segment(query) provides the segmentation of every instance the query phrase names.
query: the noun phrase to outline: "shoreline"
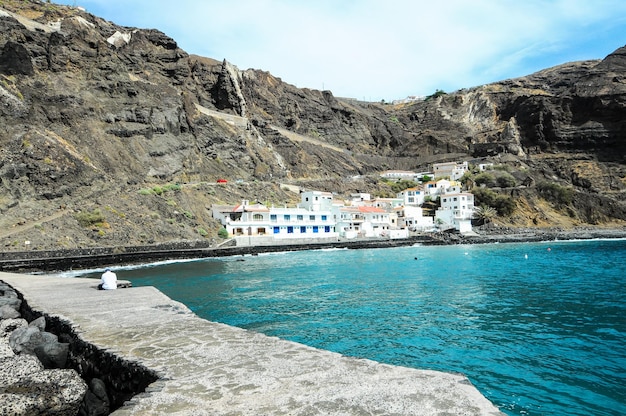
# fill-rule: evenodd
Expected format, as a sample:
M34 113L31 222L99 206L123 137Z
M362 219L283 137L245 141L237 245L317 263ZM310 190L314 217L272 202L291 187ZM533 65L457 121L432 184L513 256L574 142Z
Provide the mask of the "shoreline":
M626 238L626 227L607 228L589 227L582 227L574 229L557 229L503 228L498 227L485 230L480 230L482 234L464 235L453 233L442 233L420 234L404 239L373 239L341 240L330 242L313 242L309 244L284 244L253 246L216 247L198 241L167 243L149 246L109 247L94 247L83 249L72 249L0 253L0 271L21 273L34 272L54 272L97 267L127 265L149 263L161 261L248 255L272 252L315 250L334 248L359 249L400 247L419 244L427 246L442 245L508 243Z

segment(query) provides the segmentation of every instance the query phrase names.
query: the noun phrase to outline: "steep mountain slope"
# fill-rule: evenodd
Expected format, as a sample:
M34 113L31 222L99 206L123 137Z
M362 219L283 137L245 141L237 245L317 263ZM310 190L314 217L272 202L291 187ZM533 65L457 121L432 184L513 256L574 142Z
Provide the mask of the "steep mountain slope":
M230 63L186 54L174 41L159 31L122 27L78 9L35 1L4 0L0 6L0 247L6 250L145 244L175 240L214 239L219 228L207 208L213 203L235 203L242 198L280 205L296 201L299 195L281 188L280 182L344 193L360 190L387 196L391 188L376 179L376 173L386 169L427 169L430 163L443 160L486 158L510 171L518 184L549 181L576 193L576 199L555 202L532 186L494 191L512 198L517 208L500 222L522 225L565 225L614 223L626 219L625 196L625 48L600 61L572 63L521 78L442 95L424 101L397 106L335 98L331 92L296 88L259 69L242 71ZM229 179L226 185L214 185L217 178Z

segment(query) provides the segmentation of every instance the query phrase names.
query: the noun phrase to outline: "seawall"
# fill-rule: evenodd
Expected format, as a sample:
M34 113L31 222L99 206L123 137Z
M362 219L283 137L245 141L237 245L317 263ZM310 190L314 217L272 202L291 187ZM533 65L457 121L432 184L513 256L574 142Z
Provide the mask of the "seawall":
M132 246L94 247L78 249L66 249L42 251L8 251L0 252L0 271L9 272L42 272L61 271L116 265L147 263L158 261L244 255L281 251L296 251L335 248L358 249L396 247L418 244L423 245L473 244L529 242L578 239L617 238L626 238L626 227L617 227L612 229L600 228L580 228L572 230L548 230L501 228L492 229L489 233L464 236L453 233L441 233L419 234L406 239L377 239L341 240L330 242L321 242L301 244L291 244L287 243L261 246L240 246L218 247L212 246L209 241L198 241L167 243L149 246Z
M34 314L43 315L63 331L72 333L67 338L94 353L93 360L109 359L114 365L115 379L147 383L145 390L122 404L113 415L223 415L227 414L250 415L427 415L445 414L466 415L502 415L463 375L387 365L368 360L352 358L202 319L178 302L174 301L152 287L141 287L112 291L95 291L93 279L25 275L0 272L0 279L19 292Z

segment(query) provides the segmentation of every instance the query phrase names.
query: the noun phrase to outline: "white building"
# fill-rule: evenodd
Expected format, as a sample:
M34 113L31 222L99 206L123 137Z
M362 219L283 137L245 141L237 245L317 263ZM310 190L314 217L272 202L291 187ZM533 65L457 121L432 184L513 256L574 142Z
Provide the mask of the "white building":
M306 241L324 239L336 239L338 235L334 216L331 210L308 210L302 207L294 208L279 208L273 207L269 208L261 204L250 204L244 200L240 205L226 209L220 207L213 210L215 218L218 218L231 236L236 238L247 237L243 240L237 239L237 245L255 245L270 244L276 240L285 239L302 239ZM313 207L319 207L313 199Z
M415 180L416 173L412 171L394 170L388 170L380 174L380 176L386 179L395 180L397 181L402 180Z
M403 205L403 200L399 198L377 198L372 201L370 206L381 208L385 210L392 210Z
M457 184L446 179L439 179L441 180L427 182L423 184L423 189L425 196L429 196L434 199L447 192L450 187Z
M435 221L440 222L444 227L453 228L462 233L472 232L471 220L474 210L474 195L470 193L451 193L440 195L441 207L435 212Z
M397 197L403 201L403 206L418 206L424 204L424 199L425 193L423 188L417 187L413 187L397 193Z
M316 191L304 191L300 193L301 197L301 202L298 206L311 211L330 210L333 205L333 197L332 193L328 192Z
M365 237L388 237L391 230L397 230L397 214L375 207L361 206L351 207L340 207L337 222L337 229L340 236L348 238Z
M449 180L458 180L469 170L469 166L467 161L459 163L457 162L450 162L433 164L434 179L445 177L451 178Z
M353 193L352 195L351 193L350 205L355 206L364 206L371 205L371 194L367 193Z
M434 228L434 224L433 217L423 215L423 210L421 207L413 206L403 206L398 213L398 226L412 231L432 231Z

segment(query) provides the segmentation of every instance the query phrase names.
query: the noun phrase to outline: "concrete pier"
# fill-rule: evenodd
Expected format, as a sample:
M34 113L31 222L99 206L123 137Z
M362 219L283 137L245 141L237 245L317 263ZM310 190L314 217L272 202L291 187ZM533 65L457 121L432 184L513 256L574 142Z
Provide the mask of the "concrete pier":
M156 372L160 378L114 413L115 415L402 415L503 415L462 375L387 365L368 360L352 358L198 318L184 305L169 298L153 287L139 287L109 291L94 290L96 280L0 273L0 279L22 294L31 309L71 322L79 337L83 340L127 360L138 363Z

